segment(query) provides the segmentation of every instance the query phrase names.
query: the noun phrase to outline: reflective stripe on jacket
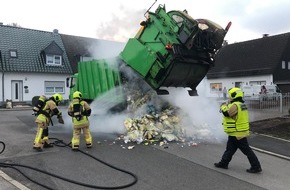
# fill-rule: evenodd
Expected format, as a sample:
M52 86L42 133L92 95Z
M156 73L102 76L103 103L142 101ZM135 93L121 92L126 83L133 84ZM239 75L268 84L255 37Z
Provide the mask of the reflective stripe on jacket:
M224 132L232 136L245 136L249 134L249 117L247 108L245 104L240 102L234 102L228 105L229 108L234 105L236 105L238 110L238 111L236 116L234 120L232 117L228 117L224 116L223 118L223 122Z

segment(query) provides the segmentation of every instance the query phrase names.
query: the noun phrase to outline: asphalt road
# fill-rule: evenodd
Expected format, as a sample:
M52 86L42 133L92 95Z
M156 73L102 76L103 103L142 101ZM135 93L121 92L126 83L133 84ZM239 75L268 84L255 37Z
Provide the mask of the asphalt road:
M0 162L20 165L16 167L33 180L43 184L52 189L65 190L93 189L64 181L60 179L26 168L31 167L57 175L59 177L68 179L86 184L104 187L100 189L114 189L114 187L126 186L134 182L134 178L126 172L132 173L137 176L137 183L124 189L141 190L150 190L154 189L163 190L187 190L191 189L202 190L228 190L237 189L241 190L245 189L258 190L262 189L283 190L290 186L290 168L289 161L275 156L256 151L256 153L261 162L263 169L262 174L250 174L245 171L249 166L247 159L239 150L235 155L228 170L214 168L213 163L218 161L225 148L225 142L205 142L201 143L196 146L190 146L179 143L171 143L165 148L158 145L147 145L125 144L123 141L117 140L118 135L102 133L93 133L94 145L93 149L86 149L82 144L80 149L103 162L100 162L87 155L80 152L75 152L67 147L60 147L56 146L41 152L35 152L32 147L36 127L30 110L24 111L0 111L0 141L6 142L6 150L0 155ZM63 140L64 144L71 142L71 131L68 122L63 126L56 124L50 128L50 137ZM32 190L46 189L30 181L14 169L1 167L1 170L22 184ZM136 146L132 149L127 148L132 145ZM121 171L125 169L125 173Z

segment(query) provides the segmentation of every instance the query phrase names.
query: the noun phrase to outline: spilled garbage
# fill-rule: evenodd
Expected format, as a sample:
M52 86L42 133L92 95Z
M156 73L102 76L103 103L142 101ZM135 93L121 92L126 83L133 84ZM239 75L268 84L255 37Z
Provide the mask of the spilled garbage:
M165 149L170 148L170 144L175 144L181 147L196 147L201 142L208 142L215 139L208 124L203 122L202 116L199 121L198 115L204 110L201 110L193 116L193 113L182 105L178 106L170 99L167 100L164 96L158 96L155 91L146 89L145 91L131 84L129 89L126 85L126 107L122 112L114 113L109 113L98 111L101 110L110 110L109 106L104 106L98 102L94 102L96 106L95 111L100 115L102 115L102 125L105 127L101 127L98 121L99 116L95 114L96 120L92 120L92 126L97 126L96 130L107 133L108 131L118 136L115 140L121 142L123 150L124 149L132 150L138 147L135 145L152 145L161 146ZM115 142L109 144L114 146ZM139 82L143 88L145 86ZM191 105L191 100L187 102ZM94 121L97 124L93 124ZM210 122L205 120L203 121Z
M173 142L180 143L182 147L185 146L197 146L198 143L194 140L196 137L189 137L184 127L183 129L184 123L181 121L187 116L181 109L161 99L156 95L152 92L148 92L145 94L134 94L134 99L132 95L129 99L130 102L128 106L128 110L132 113L130 117L126 118L123 124L126 131L126 133L119 137L126 143L132 143L148 145L151 144L162 146L165 148L168 148L168 143ZM128 147L128 149L132 149L135 147ZM144 112L139 113L141 109Z
M143 143L147 144L145 143L162 142L159 144L165 144L165 142L178 141L185 141L185 134L180 125L180 120L178 116L174 114L174 108L168 108L159 113L154 113L146 114L139 118L129 118L124 121L124 126L127 130L127 134L123 138L125 143L131 142L135 142L138 144Z

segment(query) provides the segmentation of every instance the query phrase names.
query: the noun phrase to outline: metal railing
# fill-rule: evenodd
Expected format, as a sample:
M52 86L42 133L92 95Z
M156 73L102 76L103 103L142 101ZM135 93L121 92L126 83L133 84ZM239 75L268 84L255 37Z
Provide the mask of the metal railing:
M244 99L247 106L249 110L254 109L266 110L269 111L269 110L273 111L277 111L281 113L285 112L289 112L288 111L290 107L290 93L277 93L279 94L271 95L260 95L254 98L246 98Z

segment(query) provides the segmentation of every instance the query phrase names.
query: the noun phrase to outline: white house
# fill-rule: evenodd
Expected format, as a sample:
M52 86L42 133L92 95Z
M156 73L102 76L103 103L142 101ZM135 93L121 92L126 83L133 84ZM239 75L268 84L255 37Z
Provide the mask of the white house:
M244 84L248 85L265 84L269 85L276 84L283 93L287 93L290 92L290 33L283 34L272 36L266 36L262 38L228 45L223 46L216 55L215 60L215 66L211 68L204 80L204 82L207 88L207 95L210 97L218 97L222 96L222 91L225 86L228 89L234 87L239 87Z
M60 35L57 30L50 32L28 29L19 27L7 26L2 24L0 27L0 76L1 80L0 85L0 99L1 105L5 104L6 100L11 100L15 104L23 102L30 104L34 96L44 95L49 97L55 93L59 93L63 95L64 100L67 100L69 95L69 89L66 88L66 77L73 73L62 41Z

